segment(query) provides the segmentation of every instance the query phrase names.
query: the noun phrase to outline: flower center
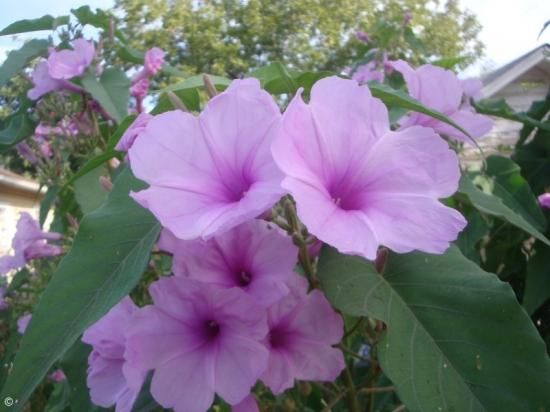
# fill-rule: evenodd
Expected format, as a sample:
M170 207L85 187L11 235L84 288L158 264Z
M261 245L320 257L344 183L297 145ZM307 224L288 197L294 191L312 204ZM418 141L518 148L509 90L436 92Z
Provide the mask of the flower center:
M207 320L204 325L204 333L207 340L210 341L214 340L219 335L220 331L220 326L216 321L212 320Z
M238 275L237 282L240 287L245 287L249 285L252 279L252 275L247 271L242 269Z
M289 336L288 332L281 328L277 328L272 329L269 334L269 341L272 348L279 348L284 347L288 345L289 337Z

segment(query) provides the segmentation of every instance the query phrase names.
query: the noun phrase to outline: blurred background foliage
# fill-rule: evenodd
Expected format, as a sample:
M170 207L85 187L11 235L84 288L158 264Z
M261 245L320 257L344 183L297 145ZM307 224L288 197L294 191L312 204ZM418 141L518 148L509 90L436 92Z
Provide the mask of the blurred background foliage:
M364 54L365 44L353 36L358 29L370 35L370 45L398 53L414 64L432 61L456 59L456 68L465 68L483 54L483 45L478 38L481 27L474 15L460 8L458 0L439 1L427 0L348 0L337 2L330 0L201 0L116 0L115 9L131 46L140 49L156 46L165 50L170 63L188 74L205 72L233 77L238 77L250 69L278 60L288 67L304 70L324 70L339 71ZM394 36L399 31L403 31L402 36Z

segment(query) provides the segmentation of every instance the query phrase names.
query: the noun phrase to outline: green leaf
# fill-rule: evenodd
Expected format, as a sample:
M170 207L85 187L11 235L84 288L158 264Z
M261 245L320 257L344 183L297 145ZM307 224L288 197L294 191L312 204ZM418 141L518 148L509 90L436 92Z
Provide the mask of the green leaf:
M529 221L524 218L520 212L505 205L501 198L485 193L476 187L472 181L466 175L462 175L459 185L459 193L467 196L471 203L480 211L503 219L515 226L525 231L550 246L550 241L532 225Z
M373 317L386 323L387 329L376 348L382 368L395 385L399 396L409 411L538 411L549 408L550 363L544 344L530 319L517 301L512 289L493 274L485 272L461 254L456 247L451 247L444 255L417 253L401 255L390 253L384 274L377 274L372 263L358 257L341 255L333 249L324 249L321 254L318 273L323 289L334 306L347 314Z
M54 30L59 26L64 25L69 23L69 16L64 16L54 17L50 15L45 15L40 18L28 20L27 19L18 21L11 24L0 31L0 36L7 35L30 32L44 30Z
M456 244L464 255L471 260L478 263L480 259L478 251L476 249L477 244L489 230L489 226L480 213L474 210L466 216L467 220L467 227L461 232L459 234Z
M494 116L514 121L520 122L526 125L550 131L550 124L546 124L530 117L524 112L516 112L508 105L504 99L498 100L483 100L478 102L474 102L473 104L477 112L483 114Z
M92 71L88 71L81 79L83 88L91 94L94 99L98 101L105 111L115 119L119 124L128 114L127 106L128 108L130 82L123 72L116 68L108 68L102 73L99 82Z
M545 117L550 111L550 87L545 98L546 99L538 101L534 101L526 113L527 116L538 121L542 121ZM531 134L535 127L534 125L530 124L524 124L524 125L520 132L520 136L516 144L516 148L521 147Z
M92 11L90 7L86 5L87 6L82 6L76 9L71 9L71 13L77 18L82 25L88 24L98 28L102 29L109 34L111 23L114 27L116 22L114 17L110 14L100 9L96 9L96 12ZM113 33L118 39L124 43L126 43L125 37L120 30L115 28Z
M204 87L202 75L198 75L189 77L183 81L177 83L169 86L156 92L159 93L170 91L176 92L177 91L187 89L195 89ZM217 90L222 91L232 83L230 79L224 77L212 75L209 75L210 79Z
M145 54L127 45L123 45L117 49L117 56L123 60L130 63L135 64L144 64L144 58Z
M312 72L301 72L294 70L287 70L280 62L276 62L269 65L261 67L249 73L248 77L254 77L260 80L262 87L271 94L288 94L293 95L298 88L302 87L307 95L315 82L322 78L332 75L334 73L328 71Z
M27 114L12 114L8 120L5 128L0 131L0 153L10 149L16 144L30 136L34 133L36 124L31 120Z
M530 259L527 268L527 274L525 282L525 287L523 299L523 305L529 314L533 314L537 308L550 298L550 247L538 243L535 248L536 252L535 256Z
M543 130L538 130L533 139L528 143L518 147L512 158L521 168L522 174L527 180L535 193L540 194L546 192L546 187L550 187L550 132ZM546 123L550 125L550 121Z
M98 167L78 179L74 183L74 191L75 197L84 215L88 214L99 207L105 200L107 196L107 192L102 188L99 182L100 175L101 176L109 175L105 167Z
M24 336L11 373L0 397L10 396L19 401L10 411L21 411L29 396L51 367L73 344L85 329L107 313L109 309L129 293L139 280L149 260L149 253L159 234L160 226L153 216L128 196L129 191L142 189L145 185L133 177L129 169L125 169L119 176L105 203L99 208L84 217L71 250L62 260L57 270L33 311L33 317Z
M48 40L40 39L33 39L23 45L20 49L10 52L0 68L0 87L4 85L13 77L21 72L29 63L33 59L40 56L46 56L49 44Z
M427 108L415 99L411 97L403 91L394 89L386 85L377 83L369 83L368 86L373 96L382 100L387 105L400 107L427 115L450 125L463 133L467 136L469 136L473 143L477 144L477 142L471 137L467 131L462 128L449 118L440 112Z
M200 111L200 96L197 88L192 88L190 89L185 89L177 90L172 92L178 97L185 106L187 110L196 112ZM168 111L176 109L170 99L166 93L162 93L159 98L157 104L150 113L154 115L162 113Z
M493 190L492 193L503 200L504 204L521 215L526 220L540 231L544 231L546 225L546 221L536 198L526 180L521 175L520 167L508 158L500 156L492 155L487 158L487 165L486 174L492 177Z
M59 365L65 374L70 388L70 404L73 411L83 412L100 411L101 409L91 403L89 392L86 381L87 377L88 357L91 351L91 346L83 343L79 338L60 360Z

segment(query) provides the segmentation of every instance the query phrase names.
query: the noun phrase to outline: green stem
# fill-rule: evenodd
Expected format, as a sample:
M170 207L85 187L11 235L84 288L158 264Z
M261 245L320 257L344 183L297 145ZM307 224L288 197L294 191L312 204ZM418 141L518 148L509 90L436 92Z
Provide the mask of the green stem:
M348 397L349 407L351 412L360 412L360 410L357 398L357 394L356 390L350 370L349 370L347 363L344 372L344 376L348 390Z

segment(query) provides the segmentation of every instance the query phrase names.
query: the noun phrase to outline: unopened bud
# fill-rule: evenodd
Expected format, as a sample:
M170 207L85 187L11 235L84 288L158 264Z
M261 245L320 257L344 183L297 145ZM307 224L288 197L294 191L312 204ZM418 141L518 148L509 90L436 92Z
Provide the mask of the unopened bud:
M211 98L217 95L217 91L209 76L207 74L203 74L203 82L207 95Z
M114 157L109 160L109 165L112 169L116 169L120 165L120 161L115 157Z
M168 90L167 95L171 103L174 107L175 108L180 110L184 112L188 112L188 111L185 105L181 100L174 92Z
M105 192L111 192L113 188L113 184L110 179L104 176L100 176L99 179L99 181L100 185Z

